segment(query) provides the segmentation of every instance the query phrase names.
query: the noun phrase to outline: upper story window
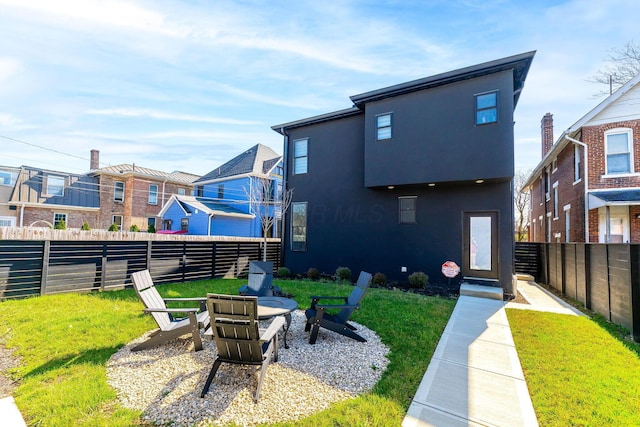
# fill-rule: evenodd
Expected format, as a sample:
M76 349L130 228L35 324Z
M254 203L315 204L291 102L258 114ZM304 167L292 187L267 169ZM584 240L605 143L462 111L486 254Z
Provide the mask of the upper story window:
M301 139L293 141L294 149L294 158L293 173L294 175L301 174L306 174L308 165L308 138Z
M574 148L574 181L577 182L581 180L582 176L581 166L582 162L582 148L581 146L576 144Z
M632 144L633 138L631 129L615 129L605 132L606 169L606 174L616 174L633 173L633 157Z
M186 190L183 188L178 188L177 190L177 194L180 195L184 195L186 194Z
M552 172L556 172L558 168L558 163L557 158L554 158L552 162Z
M224 199L224 184L219 184L218 187L218 194L217 198L221 200Z
M550 196L551 182L550 183L551 177L551 171L550 167L547 167L545 171L545 200L548 201L550 200Z
M497 122L497 91L476 95L475 94L476 110L476 124L479 125Z
M122 202L124 201L124 197L125 183L120 181L116 181L115 183L114 181L114 201L118 202Z
M399 223L404 224L411 224L416 223L416 204L417 196L410 196L408 197L399 197Z
M154 184L150 184L149 186L148 203L153 205L157 205L158 201L158 185Z
M194 190L194 195L198 197L203 197L204 191L204 187L202 186L196 186Z
M64 192L64 188L65 178L63 177L51 175L47 175L46 180L46 194L53 196L62 196Z
M0 185L13 186L15 185L17 174L16 172L7 171L3 170L0 170Z
M392 137L392 113L384 113L386 114L381 114L376 117L377 140L379 141L393 138Z

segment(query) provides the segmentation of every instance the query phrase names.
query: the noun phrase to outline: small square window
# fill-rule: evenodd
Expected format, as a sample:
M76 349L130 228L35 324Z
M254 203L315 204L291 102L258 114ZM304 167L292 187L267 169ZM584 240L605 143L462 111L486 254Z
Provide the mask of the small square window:
M382 140L391 139L392 137L392 113L386 113L376 116L377 139L378 141Z
M497 92L491 92L475 96L476 104L476 124L479 125L492 123L497 122Z
M68 225L67 220L67 214L65 213L55 213L54 216L54 228L60 226L63 221L66 227Z
M186 194L186 190L183 188L178 188L177 193L179 195L184 195Z

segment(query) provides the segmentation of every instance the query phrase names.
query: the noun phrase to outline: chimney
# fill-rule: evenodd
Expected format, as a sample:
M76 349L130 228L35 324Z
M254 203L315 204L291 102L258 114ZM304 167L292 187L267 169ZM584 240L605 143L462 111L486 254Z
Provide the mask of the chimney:
M542 149L542 157L544 157L551 149L554 143L553 128L553 115L550 113L546 113L541 121Z
M99 150L93 149L90 152L90 170L94 170L99 169Z

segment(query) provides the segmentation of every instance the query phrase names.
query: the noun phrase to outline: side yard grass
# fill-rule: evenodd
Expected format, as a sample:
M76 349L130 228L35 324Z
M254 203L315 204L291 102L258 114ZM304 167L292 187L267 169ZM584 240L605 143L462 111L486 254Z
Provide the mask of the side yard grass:
M621 341L621 334L611 324L600 319L595 321L588 318L523 310L507 309L507 313L516 346L540 426L640 426L640 345Z
M21 360L20 366L9 373L20 382L13 395L29 425L50 426L128 426L145 425L139 412L126 409L118 404L115 393L106 383L106 364L111 355L128 342L156 326L151 317L142 313L142 305L132 289L81 295L74 294L54 295L0 303L0 343L12 349ZM396 426L400 424L429 362L456 301L380 289L370 289L353 319L376 331L391 350L388 370L372 391L355 399L335 405L325 411L295 423L301 426L311 425ZM236 294L242 280L209 280L181 284L157 285L163 296L203 296L208 292ZM308 308L311 295L349 295L351 286L303 281L276 281L283 291L293 294L301 309Z

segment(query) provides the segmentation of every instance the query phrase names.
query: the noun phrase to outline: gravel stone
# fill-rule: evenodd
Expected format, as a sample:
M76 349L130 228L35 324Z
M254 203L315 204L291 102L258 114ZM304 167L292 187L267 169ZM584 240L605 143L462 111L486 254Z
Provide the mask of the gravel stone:
M259 376L259 369L253 366L222 364L204 398L200 398L200 393L217 354L213 340L203 339L203 351L193 352L193 343L188 335L149 350L131 353L131 348L146 338L146 334L125 346L112 356L107 365L107 381L116 390L122 406L144 411L144 420L152 423L175 426L215 426L235 423L241 426L297 420L325 409L336 402L352 398L371 389L387 368L389 350L374 332L351 321L367 342L361 343L321 328L315 346L308 343L309 334L304 332L305 316L303 310L292 312L292 322L287 338L290 348L285 350L281 331L278 344L278 361L270 363L263 382L259 402L255 403L253 399Z

